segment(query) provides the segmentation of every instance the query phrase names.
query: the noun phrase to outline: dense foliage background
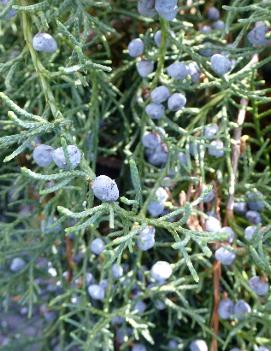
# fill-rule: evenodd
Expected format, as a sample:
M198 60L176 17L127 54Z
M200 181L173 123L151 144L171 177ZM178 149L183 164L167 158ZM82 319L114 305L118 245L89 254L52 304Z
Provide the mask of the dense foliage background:
M270 199L271 195L270 158L270 39L269 26L271 1L244 0L220 1L179 1L176 17L169 21L156 13L152 18L138 12L138 2L134 0L47 0L41 1L19 0L1 0L0 29L0 123L0 153L1 157L0 184L0 350L54 351L65 350L179 350L206 351L205 343L192 343L196 340L204 340L211 351L233 349L266 351L271 345L271 304L268 281L271 277L270 258ZM165 85L171 93L180 93L186 96L186 104L176 112L166 106L162 118L152 119L145 109L150 102L152 92L158 85ZM33 150L41 143L56 148L63 147L68 166L61 170L54 163L42 168L33 159ZM101 174L116 180L121 197L116 202L102 202L93 196L92 181ZM36 51L33 46L33 36L40 32L49 33L57 42L58 49L52 53ZM160 283L150 271L156 261L168 261L173 273ZM176 61L184 62L188 70L183 80L171 78L166 68ZM140 249L139 234L145 229L155 228L155 241L147 251ZM218 53L230 61L230 69L218 75L210 57ZM140 37L144 43L144 53L136 57L129 56L127 49L129 41ZM67 145L76 145L81 152L81 164L73 168L67 155ZM143 60L154 62L153 71L145 77L140 76L138 67ZM243 300L250 306L240 319L232 309L237 300ZM96 283L106 295L98 300L89 295L89 285ZM99 255L93 253L90 244L100 237L106 246ZM146 146L146 135L151 136L160 148L158 154ZM220 10L220 24L207 11L213 6ZM222 258L213 252L225 246L229 249ZM222 226L231 227L235 234L229 238ZM212 124L219 126L213 136L207 136ZM223 257L230 253L230 263L223 264ZM161 29L160 41L155 43L154 36ZM260 277L254 286L249 279L256 276ZM251 235L244 229L255 224ZM211 145L213 138L223 143ZM232 301L224 308L225 301ZM162 5L173 2L165 0Z

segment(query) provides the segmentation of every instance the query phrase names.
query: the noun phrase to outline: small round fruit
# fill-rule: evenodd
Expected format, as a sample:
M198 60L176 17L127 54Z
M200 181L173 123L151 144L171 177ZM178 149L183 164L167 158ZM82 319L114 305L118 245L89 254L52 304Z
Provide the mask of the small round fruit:
M104 250L104 243L102 239L98 238L95 239L91 242L90 247L91 252L95 254L96 255L100 255Z
M159 103L151 103L146 106L145 110L148 116L153 119L157 120L161 119L164 115L165 113L165 109L163 105Z
M170 94L169 89L165 86L162 85L157 87L151 92L151 98L153 103L159 104L167 100L168 99Z
M163 283L165 280L169 279L172 274L172 270L171 266L168 262L164 261L158 261L152 266L151 271L151 275L154 280L159 283Z
M215 257L217 261L222 262L220 263L226 266L228 266L230 265L234 262L236 258L236 254L228 249L227 247L221 247L215 251Z
M140 38L136 38L131 41L130 42L128 46L128 52L131 57L137 57L143 54L144 50L144 43Z
M96 177L92 184L92 189L94 194L99 200L107 202L113 202L118 200L119 196L119 190L117 185L116 182L109 177L105 175L99 175L101 176Z
M232 300L228 298L221 300L219 304L218 311L218 312L220 319L227 320L232 318L234 311L234 304Z
M178 111L183 108L186 104L186 98L184 94L180 93L175 93L171 95L168 100L168 108L170 111L174 111L174 112Z
M146 60L142 60L136 64L136 67L139 75L144 78L151 74L153 72L154 68L154 63L152 61Z
M33 49L39 52L52 53L56 51L57 49L57 44L55 40L50 34L46 33L38 33L33 37L32 42Z
M77 146L75 145L68 145L67 148L67 152L70 163L72 169L74 169L80 164L81 158L81 153ZM52 156L54 162L58 168L63 169L69 169L68 163L65 157L64 150L62 147L60 147L53 151Z
M268 293L269 289L269 285L266 281L262 279L258 276L253 276L255 277L250 278L248 283L251 289L259 296L266 296Z
M48 167L52 162L53 161L52 154L54 150L51 146L44 144L40 144L34 149L33 154L33 159L38 166L41 167Z
M217 75L222 76L229 72L231 70L232 66L232 62L225 56L221 54L214 54L211 58L211 67L212 69Z

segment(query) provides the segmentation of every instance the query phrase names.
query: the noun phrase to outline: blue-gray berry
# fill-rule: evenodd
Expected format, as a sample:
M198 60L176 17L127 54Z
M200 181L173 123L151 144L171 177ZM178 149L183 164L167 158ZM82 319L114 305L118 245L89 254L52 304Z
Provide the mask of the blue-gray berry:
M248 283L251 289L259 296L264 296L268 294L269 289L269 285L266 281L262 279L258 276L253 276L255 277L250 278Z
M212 28L208 25L203 25L200 29L199 31L204 34L207 34L211 32L212 30Z
M255 25L255 27L249 32L247 36L248 40L254 47L258 47L271 45L271 40L266 38L266 34L267 34L269 30L265 23L261 22L257 22Z
M249 210L251 211L247 211L245 215L248 221L255 225L260 224L262 221L261 214L256 211L255 211Z
M191 342L189 346L190 350L191 351L208 351L208 347L205 341L201 339L197 339L199 340L195 340Z
M95 239L91 242L90 247L91 252L95 254L96 255L100 255L104 250L104 243L102 239L98 238Z
M139 75L144 78L151 74L153 72L154 68L154 63L152 61L146 60L142 60L136 64L136 67Z
M214 157L219 158L224 156L224 145L222 141L220 140L214 140L209 144L208 149L208 153L209 155Z
M215 251L215 257L217 261L222 262L220 263L226 266L230 265L234 262L236 258L236 254L229 249L230 248L225 247L221 247Z
M105 294L105 289L99 285L97 284L93 284L88 286L88 292L90 296L93 300L100 300L100 301L104 300Z
M40 144L34 149L33 154L33 159L38 166L41 167L48 167L52 162L53 161L52 154L54 150L53 147L50 146L45 144Z
M147 351L146 347L142 344L134 344L132 347L132 351Z
M151 93L151 98L153 102L159 104L165 101L169 98L170 93L168 88L167 87L162 85L155 88Z
M175 19L178 10L177 5L177 0L156 0L155 3L155 8L159 15L165 19L170 21L174 19Z
M40 52L52 53L56 51L57 49L57 43L53 37L50 34L46 33L38 33L33 37L32 42L33 49Z
M233 208L235 213L236 212L238 214L245 214L247 210L247 203L242 201L238 202L235 202Z
M188 64L187 67L192 82L195 83L199 82L201 73L198 64L196 62L192 62Z
M11 8L10 8L6 14L5 17L5 19L9 19L17 15L15 14L17 13L15 9ZM7 6L10 0L2 0L0 1L2 5Z
M178 155L178 159L180 163L180 165L186 167L188 164L188 160L187 155L183 152L179 152Z
M218 312L220 319L227 320L232 318L234 311L234 304L232 300L228 298L221 300L218 307Z
M209 216L206 220L205 225L206 231L211 232L219 232L221 229L221 222L216 218L212 216Z
M168 348L171 350L177 350L178 346L178 342L176 340L172 339L168 342Z
M209 140L212 140L216 135L219 130L219 126L216 124L212 124L205 126L204 131L204 137Z
M164 209L164 204L160 202L156 201L151 201L148 205L147 209L149 214L153 217L157 217L161 215L163 213Z
M243 300L239 300L235 303L234 308L234 314L236 318L240 320L245 318L247 314L251 312L251 308L249 304L245 301Z
M119 190L117 185L116 182L109 177L105 175L99 175L101 176L96 177L92 184L92 189L94 194L99 200L107 202L113 202L118 200L119 196Z
M144 147L151 149L156 149L161 143L161 138L159 134L154 132L145 132L143 136L141 141Z
M123 273L124 271L122 266L116 263L117 264L113 264L112 269L112 275L114 279L118 279L122 277L123 275Z
M232 61L227 57L221 54L214 54L211 58L211 67L212 69L217 75L222 76L229 72L231 70L232 66Z
M164 166L167 161L168 157L168 150L166 145L164 144L159 144L153 151L152 149L150 153L148 153L148 162L153 165L159 167L160 167Z
M165 113L165 109L163 105L159 103L151 103L146 106L145 111L150 118L158 120L162 118L163 117Z
M157 189L155 193L156 198L158 201L158 202L162 203L166 202L168 198L168 194L166 190L162 187L161 187L157 188Z
M220 231L220 232L228 234L227 242L228 241L230 243L232 243L234 240L236 236L236 235L232 228L228 226L224 226Z
M148 226L142 230L139 234L137 240L137 246L140 250L145 251L146 251L152 248L155 244L155 228L151 226Z
M72 169L76 168L79 164L81 160L81 153L77 146L75 145L68 145L67 148L67 152L70 163ZM64 150L61 146L60 148L55 149L52 154L52 157L55 164L56 164L58 168L63 169L67 169L69 168L68 163L65 157Z
M145 309L146 311L147 306L142 300L138 300L140 301L137 301L133 309L133 312L138 313L144 313Z
M215 7L210 7L209 9L208 7L207 15L208 19L214 21L218 20L220 18L220 14L219 10Z
M180 93L175 93L171 95L168 100L168 108L170 111L174 111L174 112L178 111L183 108L186 104L186 98L184 94Z
M257 191L254 191L247 193L247 201L249 209L255 211L261 211L263 210L265 205L263 199L263 195L261 192Z
M162 283L169 278L172 274L172 270L171 266L168 262L164 261L157 261L152 267L150 272L152 277L156 282L161 283Z
M224 21L220 20L215 21L212 25L212 28L216 30L223 30L225 29L225 25Z
M15 257L12 261L10 265L10 270L15 273L19 272L20 271L26 266L26 262L21 258L19 257Z
M181 80L185 79L188 75L188 70L186 65L182 62L175 62L168 66L167 69L167 74L172 78L177 80Z
M155 0L139 0L138 3L138 11L142 16L149 17L153 17L156 15L155 4Z
M140 38L136 38L136 39L131 40L128 46L128 52L131 57L137 57L143 54L144 50L144 43Z
M203 202L206 203L208 203L214 200L215 196L215 194L213 190L212 190L206 194L203 198Z
M249 241L253 239L253 237L255 234L257 230L257 226L253 225L254 226L249 226L245 228L244 235L246 239L247 240Z

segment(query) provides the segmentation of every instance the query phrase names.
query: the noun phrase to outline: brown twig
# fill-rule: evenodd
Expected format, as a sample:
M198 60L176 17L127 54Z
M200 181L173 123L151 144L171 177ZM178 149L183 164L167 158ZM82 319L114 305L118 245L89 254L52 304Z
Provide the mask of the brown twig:
M229 188L229 196L226 207L225 225L227 225L228 218L232 218L233 216L234 197L235 191L235 185L237 181L238 161L239 161L241 144L242 127L244 123L246 114L246 109L248 105L248 99L242 98L240 102L241 107L238 114L237 119L237 126L234 130L233 140L234 140L232 151L232 160L231 158L232 171L230 175ZM259 61L258 54L254 54L251 60L247 66L247 68L252 67Z
M219 330L219 319L218 310L220 299L220 288L221 268L221 264L219 261L215 261L213 265L213 278L214 298L214 303L212 319L211 326L212 324L212 329L215 335L216 336L213 336L211 344L210 351L217 351L218 347L216 335L217 337Z
M67 236L65 238L66 250L66 254L68 269L68 273L67 280L70 284L71 280L72 282L73 274L74 263L73 258L73 243L71 239Z

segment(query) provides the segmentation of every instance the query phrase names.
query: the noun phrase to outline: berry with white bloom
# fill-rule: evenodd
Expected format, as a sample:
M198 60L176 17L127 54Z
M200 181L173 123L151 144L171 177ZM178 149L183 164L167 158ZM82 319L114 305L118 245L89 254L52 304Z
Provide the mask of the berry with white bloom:
M257 191L252 191L248 193L247 194L247 201L249 209L255 211L261 211L263 210L265 205L263 199L263 195L261 192Z
M238 214L245 214L247 210L247 203L242 201L238 202L235 202L234 204L234 208L233 206L234 212L236 212Z
M55 40L50 34L46 33L38 33L33 37L32 42L33 49L40 52L51 53L55 52L57 49L57 43Z
M227 242L228 241L230 243L232 243L234 240L236 236L235 232L233 231L231 227L227 226L224 226L220 231L220 232L228 234Z
M271 40L266 38L266 34L267 34L269 30L265 23L261 22L257 22L255 25L255 27L248 33L247 37L249 42L255 47L267 46L271 44Z
M90 245L91 252L95 254L96 255L100 255L104 250L104 243L102 239L98 238L97 238L93 240Z
M152 217L157 217L163 213L164 209L164 204L160 202L156 201L151 201L148 205L147 209L149 213Z
M255 233L257 229L257 228L254 224L253 226L249 226L245 228L244 235L247 241L248 239L248 241L252 240Z
M212 25L212 28L216 30L223 30L225 29L225 25L224 21L220 20L215 21Z
M209 216L206 221L205 224L206 231L211 232L219 232L221 229L221 222L216 218L212 216Z
M246 301L242 300L238 300L234 306L234 314L236 318L240 320L245 318L246 315L251 312L251 308L249 304Z
M100 301L104 300L105 294L105 289L101 286L97 284L93 284L88 286L88 292L90 296L93 300L100 300Z
M152 266L151 271L151 275L154 280L159 283L162 283L169 278L172 274L172 270L171 266L168 262L164 261L158 261Z
M267 282L259 277L260 276L255 276L251 278L250 278L248 283L251 289L259 296L263 296L267 295L269 290L269 286L268 282Z
M146 347L142 344L134 344L132 348L132 351L147 351Z
M131 57L137 57L143 54L144 50L144 43L140 38L136 38L131 41L130 42L128 46L128 52Z
M219 317L224 320L228 320L228 319L232 318L234 311L234 304L232 300L228 298L221 300L219 304L218 311Z
M214 54L211 58L211 66L213 71L220 76L222 76L229 72L231 70L232 66L232 61L227 57L221 54Z
M208 149L208 154L211 156L218 158L222 157L224 154L224 145L222 141L220 140L214 140L209 144Z
M151 98L154 103L159 104L165 101L169 98L170 93L168 88L165 86L162 85L157 87L151 92Z
M67 156L69 160L71 168L74 169L78 166L81 160L81 153L77 146L75 145L67 145ZM52 156L53 160L58 168L63 169L68 169L69 167L68 163L65 157L64 149L61 147L53 151Z
M234 261L236 258L236 254L228 249L227 247L221 247L215 251L215 256L216 260L218 260L222 264L226 266L231 265Z
M20 271L25 267L26 263L22 258L18 257L17 257L13 259L10 266L10 270L15 273L19 272Z
M123 267L121 265L117 264L113 264L112 268L112 272L113 278L118 279L122 277L123 275Z
M204 137L209 140L212 140L216 135L219 130L219 126L216 124L209 124L211 125L207 125L204 129Z
M188 73L189 73L186 65L182 62L176 62L167 67L167 74L172 78L177 80L181 80L185 79L188 75Z
M134 307L133 311L136 313L144 313L145 309L146 311L147 306L142 300L138 300L140 301L137 301Z
M159 134L152 132L145 132L143 136L141 141L144 147L151 149L156 149L161 143L161 138Z
M40 144L34 149L33 154L33 159L38 166L41 167L48 167L52 162L53 161L52 154L54 150L51 146L44 144Z
M137 240L137 246L140 250L145 251L149 250L150 249L154 246L155 242L155 228L151 226L148 226L142 230L139 234Z
M178 111L183 108L186 104L186 98L184 94L180 93L175 93L171 95L168 100L168 108L170 111L174 111L174 112Z
M198 64L196 62L192 62L187 65L187 66L189 74L193 83L195 83L199 82L201 73Z
M219 10L215 7L210 7L207 12L207 16L209 20L215 21L219 19L220 18L220 14Z
M105 175L101 175L97 177L96 177L92 184L92 189L94 194L99 200L107 202L113 202L118 200L119 196L119 190L117 185L115 181L109 177Z
M208 347L205 341L201 339L197 339L199 340L193 340L195 341L191 342L189 347L190 349L190 351L208 351Z
M147 114L150 118L158 120L162 118L163 117L165 113L165 109L163 105L159 103L151 103L146 106L145 110Z
M138 12L143 16L149 17L153 17L156 15L155 4L155 0L139 0L138 3Z
M136 64L137 71L140 76L144 78L151 74L153 72L154 68L154 63L152 61L146 60L142 60Z
M260 213L259 213L256 211L247 211L245 215L248 221L255 225L260 224L262 221Z

